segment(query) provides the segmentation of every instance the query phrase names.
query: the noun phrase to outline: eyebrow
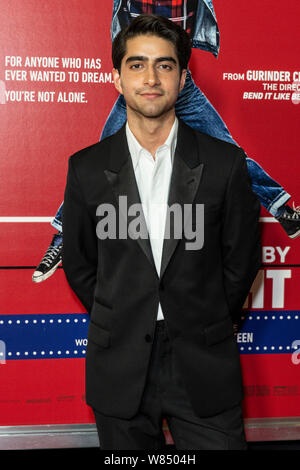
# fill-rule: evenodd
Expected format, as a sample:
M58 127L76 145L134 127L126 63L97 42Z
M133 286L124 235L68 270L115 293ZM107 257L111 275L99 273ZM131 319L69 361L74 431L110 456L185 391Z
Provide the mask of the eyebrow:
M149 58L145 56L131 56L126 59L126 64L135 61L149 61ZM162 57L159 57L155 59L155 63L168 61L174 63L176 66L177 64L177 63L175 59L171 56L166 56Z

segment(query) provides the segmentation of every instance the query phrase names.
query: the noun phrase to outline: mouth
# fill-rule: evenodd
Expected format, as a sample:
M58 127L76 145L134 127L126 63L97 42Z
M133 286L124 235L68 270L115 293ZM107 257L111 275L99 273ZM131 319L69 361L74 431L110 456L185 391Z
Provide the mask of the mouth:
M145 93L141 93L140 95L145 98L148 99L156 99L162 96L162 94L161 93L147 92Z

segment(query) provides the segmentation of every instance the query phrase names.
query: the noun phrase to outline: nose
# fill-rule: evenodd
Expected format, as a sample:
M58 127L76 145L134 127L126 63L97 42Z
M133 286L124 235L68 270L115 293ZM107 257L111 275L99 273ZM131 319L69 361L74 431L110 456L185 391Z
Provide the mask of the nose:
M160 84L159 75L158 77L158 72L155 66L149 66L146 71L145 74L145 84L147 84L149 86L156 86Z

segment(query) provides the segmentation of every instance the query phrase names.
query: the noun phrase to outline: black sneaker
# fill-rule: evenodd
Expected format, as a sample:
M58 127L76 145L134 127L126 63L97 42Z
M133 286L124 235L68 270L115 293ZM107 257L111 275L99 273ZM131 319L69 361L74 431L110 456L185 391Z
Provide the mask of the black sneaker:
M32 281L36 283L41 282L45 280L51 276L55 271L61 262L62 260L62 256L63 238L62 234L58 233L53 236L51 243L38 267L36 269L32 277Z
M300 206L296 207L295 207L293 202L293 208L287 205L284 206L284 210L279 217L276 218L282 226L285 231L290 238L295 238L299 236L300 234Z

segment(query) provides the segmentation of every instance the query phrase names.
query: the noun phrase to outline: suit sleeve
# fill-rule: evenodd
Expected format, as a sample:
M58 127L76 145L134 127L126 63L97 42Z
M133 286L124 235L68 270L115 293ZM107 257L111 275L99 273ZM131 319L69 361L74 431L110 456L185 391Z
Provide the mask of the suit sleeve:
M259 221L260 211L260 203L256 196L252 190L250 177L248 173L245 154L242 149L238 149L238 155L233 164L226 192L223 211L222 238L223 262L223 270L225 291L231 316L234 322L239 321L241 314L243 305L261 264L261 246Z
M66 187L65 189L63 211L63 250L62 255L63 267L68 283L79 299L89 314L92 307L97 274L97 240L95 222L90 214L86 205L82 191L79 184L71 157L69 161Z

